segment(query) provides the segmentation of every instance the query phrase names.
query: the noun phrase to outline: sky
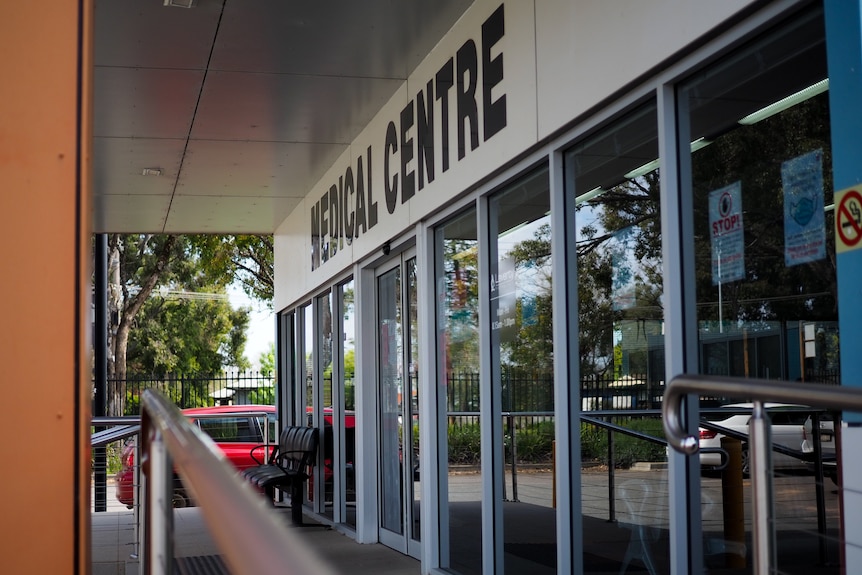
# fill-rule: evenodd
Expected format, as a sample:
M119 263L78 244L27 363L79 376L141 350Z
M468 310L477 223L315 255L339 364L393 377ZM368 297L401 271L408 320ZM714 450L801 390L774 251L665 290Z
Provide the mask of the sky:
M234 284L230 286L228 290L229 300L233 308L248 307L252 309L248 330L245 356L251 362L253 371L259 369L259 358L261 354L267 352L271 343L275 342L275 331L274 314L263 304L250 299L239 286Z

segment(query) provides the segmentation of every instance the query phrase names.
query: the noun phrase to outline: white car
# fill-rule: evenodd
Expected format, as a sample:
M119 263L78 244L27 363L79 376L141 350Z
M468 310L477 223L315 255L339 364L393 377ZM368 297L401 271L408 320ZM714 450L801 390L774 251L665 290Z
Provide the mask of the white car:
M834 421L831 413L822 413L819 420L820 434L821 456L823 467L823 472L825 476L830 478L836 485L839 484L837 475L836 452L834 430ZM808 416L803 425L803 435L802 452L810 454L814 452L814 437L812 431L812 418ZM814 462L810 461L807 465L809 469L814 470Z
M804 424L812 408L802 405L771 403L766 403L765 406L771 421L772 442L796 451L802 451L804 436ZM722 405L721 409L735 410L740 413L727 416L713 412L702 417L711 423L748 436L752 404L748 403ZM806 469L806 461L772 450L773 469ZM726 435L702 426L699 430L699 448L721 448L721 438ZM715 468L721 464L721 453L700 452L700 463L705 468ZM742 440L742 472L747 475L750 467L747 441Z

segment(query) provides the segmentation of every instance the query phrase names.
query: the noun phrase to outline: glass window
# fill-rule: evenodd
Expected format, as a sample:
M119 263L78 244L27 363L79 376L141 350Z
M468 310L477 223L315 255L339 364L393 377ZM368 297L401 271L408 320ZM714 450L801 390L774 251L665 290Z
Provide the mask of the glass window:
M556 512L553 501L554 475L553 449L555 436L552 306L551 241L549 176L547 167L543 166L490 198L490 262L491 382L500 403L493 406L495 436L492 442L496 451L502 449L503 473L503 493L494 495L503 499L503 535L506 573L556 573ZM526 512L531 513L535 521L527 522L516 520Z
M700 373L778 380L837 383L839 365L837 284L836 280L828 88L823 17L820 7L802 12L695 75L679 87L680 139L694 143L681 164L691 169L682 175L692 202L693 239L699 362ZM813 477L798 473L807 467L803 460L773 450L776 542L779 550L777 571L804 574L812 568L781 555L784 544L817 548ZM707 568L745 570L745 541L750 533L723 530L723 518L743 501L722 499L721 480L708 475L719 456L701 452L700 461L707 474L702 481L704 546ZM773 441L795 450L801 449L801 424L784 425L788 421L805 422L805 414L781 412L772 417ZM748 443L744 440L735 444L733 464L723 475L742 482L748 466ZM828 529L838 528L837 495L827 496L825 509ZM701 407L745 400L741 398L701 398ZM838 545L831 546L829 559L818 555L822 561L838 563ZM719 439L711 432L708 445L702 434L701 446L718 446ZM734 418L709 416L712 421L733 424Z
M356 513L355 505L356 501L355 482L356 473L355 444L355 338L355 300L354 281L350 280L340 286L339 292L342 299L342 315L341 322L343 337L341 344L343 352L341 356L343 384L340 389L343 396L342 426L344 434L341 465L343 466L343 476L345 480L345 492L344 496L346 501L345 522L355 528L356 524Z
M320 379L324 425L321 435L323 454L322 466L324 474L323 488L324 488L322 513L329 518L333 517L334 458L333 407L333 313L331 291L317 298L318 328L318 355Z
M664 387L664 317L657 111L655 101L647 102L584 139L565 154L566 194L574 200L578 287L578 337L581 409L584 416L581 424L583 553L584 572L602 571L613 564L620 573L645 565L651 573L669 573L669 532L666 454L659 409ZM616 533L601 527L609 521L617 523Z
M481 519L482 479L480 463L480 418L479 413L480 391L479 385L478 248L476 210L472 209L438 227L435 233L435 260L437 331L438 424L445 432L440 434L440 466L447 471L440 489L440 566L462 574L478 574L482 572L481 547Z

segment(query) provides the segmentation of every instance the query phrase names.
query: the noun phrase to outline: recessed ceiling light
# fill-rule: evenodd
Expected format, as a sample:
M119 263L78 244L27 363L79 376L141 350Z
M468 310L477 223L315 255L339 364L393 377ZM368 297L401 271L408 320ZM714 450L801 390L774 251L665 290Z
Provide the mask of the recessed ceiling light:
M163 171L159 168L144 168L142 171L142 175L145 176L160 176L162 172Z

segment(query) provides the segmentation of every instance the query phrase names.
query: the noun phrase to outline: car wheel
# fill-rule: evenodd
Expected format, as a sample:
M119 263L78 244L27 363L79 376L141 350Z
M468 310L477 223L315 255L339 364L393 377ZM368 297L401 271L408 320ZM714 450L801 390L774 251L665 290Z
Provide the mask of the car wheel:
M179 491L174 491L172 497L172 508L183 508L188 507L188 499L183 492Z
M750 455L748 445L743 445L741 452L741 463L742 474L744 478L748 478L750 475Z

